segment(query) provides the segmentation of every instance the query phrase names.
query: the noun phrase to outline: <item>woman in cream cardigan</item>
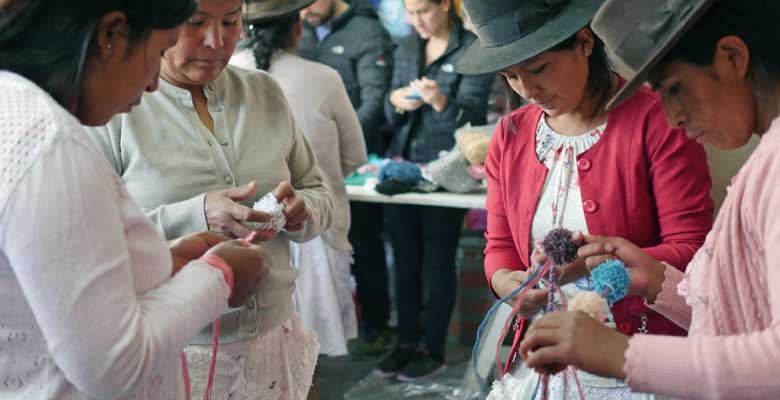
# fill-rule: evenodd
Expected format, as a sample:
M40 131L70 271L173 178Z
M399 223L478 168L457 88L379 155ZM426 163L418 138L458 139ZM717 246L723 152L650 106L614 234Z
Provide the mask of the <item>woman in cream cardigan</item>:
M302 326L293 306L293 294L297 272L290 267L289 242L311 240L330 227L332 203L330 194L323 181L313 152L295 121L281 89L268 74L227 66L242 31L242 0L201 0L196 13L181 32L177 45L167 50L163 59L159 92L144 95L142 104L130 113L116 118L93 135L127 185L129 190L166 238L173 239L189 232L207 229L242 238L253 230L249 223L267 221L270 215L250 209L252 202L274 190L287 218L285 230L277 234L265 230L260 234L271 265L271 272L252 298L241 307L230 311L221 318L221 336L214 393L233 398L303 399L308 392L319 349L316 338ZM195 397L200 397L204 389L211 355L211 333L203 332L187 350Z
M247 46L230 60L232 64L246 68L268 71L278 82L288 99L292 112L313 148L326 183L333 193L334 207L331 228L319 237L306 243L291 243L294 264L300 271L295 296L297 308L306 327L317 332L322 354L336 356L347 354L347 341L357 336L357 324L351 286L353 279L350 272L352 247L347 236L350 226L350 211L344 179L367 161L366 147L361 126L339 73L325 65L303 59L294 55L304 29L297 11L311 4L313 0L280 1L274 0L248 0L245 11Z

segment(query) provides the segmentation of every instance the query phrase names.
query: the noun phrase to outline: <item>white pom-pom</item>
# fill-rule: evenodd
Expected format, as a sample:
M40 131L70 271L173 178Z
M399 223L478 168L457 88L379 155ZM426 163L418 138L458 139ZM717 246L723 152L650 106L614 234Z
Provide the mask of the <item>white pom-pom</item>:
M283 212L284 206L278 202L278 200L272 193L268 193L254 204L253 209L259 211L269 214L271 218L270 222L260 223L253 223L253 229L258 230L271 230L277 233L283 230L283 229L286 224L286 217Z
M579 293L569 300L568 305L568 311L581 311L602 322L606 319L606 310L607 304L604 298L603 298L594 292L587 291Z

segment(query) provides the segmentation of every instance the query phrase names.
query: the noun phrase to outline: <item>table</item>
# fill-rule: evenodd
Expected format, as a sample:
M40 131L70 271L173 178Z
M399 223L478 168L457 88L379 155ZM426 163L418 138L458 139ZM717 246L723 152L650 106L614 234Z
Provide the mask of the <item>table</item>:
M486 201L486 192L483 190L478 192L463 194L444 192L420 193L407 193L390 196L384 195L377 192L373 189L362 186L357 186L347 185L348 200L353 201L377 203L392 204L402 204L445 207L472 209L484 209Z

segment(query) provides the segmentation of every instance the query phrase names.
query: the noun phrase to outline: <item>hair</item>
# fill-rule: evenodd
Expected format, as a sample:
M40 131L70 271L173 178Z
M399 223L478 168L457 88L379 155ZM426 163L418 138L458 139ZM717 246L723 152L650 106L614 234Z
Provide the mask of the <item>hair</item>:
M458 5L456 4L456 0L450 0L450 6L448 10L448 15L450 22L451 28L455 28L457 26L462 26L463 22L461 17L458 11ZM441 4L443 0L427 0L433 3L439 5Z
M258 69L267 71L270 67L272 57L275 50L280 49L285 50L295 46L295 39L294 28L299 21L299 17L296 12L284 17L265 22L256 23L248 22L246 30L247 40L242 47L251 49L254 55L256 66Z
M777 49L777 44L780 40L780 32L777 28L777 22L780 17L780 3L775 0L744 0L737 2L726 0L718 0L702 17L679 41L660 62L653 73L670 62L684 62L700 66L712 65L717 44L724 37L732 35L740 37L746 44L750 52L749 74L753 81L754 93L760 97L765 97L768 90L780 82L780 53Z
M590 57L588 57L588 64L589 68L588 79L586 88L587 94L597 100L592 116L597 114L602 107L608 102L611 89L612 76L613 70L608 58L603 41L597 35L593 34L594 45ZM502 81L506 92L505 113L507 114L525 103L524 99L514 91L505 78L501 76ZM578 36L579 31L548 50L553 52L575 49L579 43Z
M56 0L4 0L0 13L0 69L10 71L26 77L47 92L62 105L66 107L79 97L83 70L88 52L94 44L95 31L102 17L113 10L126 14L129 31L128 38L131 45L147 39L152 30L173 28L185 22L197 9L196 0L80 0L76 1Z

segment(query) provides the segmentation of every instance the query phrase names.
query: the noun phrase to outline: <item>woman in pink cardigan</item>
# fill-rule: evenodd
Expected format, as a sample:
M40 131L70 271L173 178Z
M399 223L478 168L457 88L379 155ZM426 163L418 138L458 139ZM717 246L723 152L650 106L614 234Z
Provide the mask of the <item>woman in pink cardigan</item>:
M460 61L458 68L465 73L500 72L507 84L509 97L521 96L531 103L505 117L495 131L486 162L488 182L488 218L485 272L490 287L500 298L508 295L526 279L529 268L539 264L539 256L532 256L536 243L552 229L562 227L596 234L628 237L655 257L683 270L703 242L712 222L711 184L703 146L688 140L682 130L669 128L664 117L660 99L648 89L639 90L625 103L610 111L605 110L606 101L625 84L610 68L603 44L587 27L602 1L577 0L554 10L529 7L527 1L486 0L465 0L464 5L478 30L479 39ZM617 331L625 335L644 332L685 336L685 330L645 306L643 299L631 296L612 306ZM547 301L547 290L533 288L524 299L521 311L527 318L538 312ZM622 382L592 382L596 398L621 396L604 388L627 392ZM508 14L520 14L528 21L516 38L509 35L514 30L502 27ZM584 259L579 259L567 271L581 270L585 274ZM562 288L569 297L579 291L573 283ZM507 37L496 37L497 32L506 33Z
M774 289L780 250L780 123L777 118L780 113L780 52L776 51L780 33L775 27L780 16L780 3L769 1L696 0L683 2L648 2L644 0L607 0L594 21L594 28L619 59L639 74L611 104L619 103L647 79L661 95L670 125L686 129L690 138L725 149L733 149L746 144L754 132L761 137L760 144L735 178L713 228L684 274L623 238L590 236L578 255L586 258L589 269L608 257L617 257L628 265L632 279L631 292L644 297L648 305L690 331L687 339L643 334L632 338L607 329L582 313L555 313L538 320L530 329L520 349L528 365L543 370L570 364L595 374L625 379L633 390L683 398L780 399L780 384L776 369L780 364L780 290Z

